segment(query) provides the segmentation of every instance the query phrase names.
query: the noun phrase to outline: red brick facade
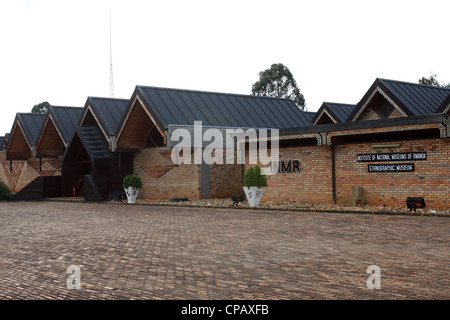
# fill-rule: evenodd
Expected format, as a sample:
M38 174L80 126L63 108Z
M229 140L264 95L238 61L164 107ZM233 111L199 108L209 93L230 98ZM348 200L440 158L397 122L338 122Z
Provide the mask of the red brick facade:
M265 188L262 202L273 201L292 201L308 203L330 203L332 198L331 171L331 150L329 146L306 146L302 147L286 147L280 148L280 161L287 161L300 160L300 172L282 173L278 173L268 177L268 187Z
M372 143L360 143L335 145L335 182L337 203L350 196L350 188L355 187L362 187L369 205L404 206L407 197L424 197L428 207L443 208L450 208L450 138L431 138L425 139L390 141L390 145L399 143L400 147L374 148ZM331 146L292 146L280 148L280 161L300 160L300 172L280 173L268 177L268 187L266 187L262 201L290 201L325 204L333 202L332 177L332 157ZM146 148L136 154L134 161L134 172L140 176L144 185L140 197L155 200L166 200L171 197L187 197L193 200L202 198L201 166L196 164L182 164L176 167L171 161L171 148ZM39 168L39 159L29 159L25 161L13 161L12 172L9 161L5 161L2 156L0 177L15 193L39 176L60 175L61 159L42 159L42 172ZM415 172L388 172L368 173L368 162L357 162L357 154L390 153L394 152L427 152L427 160L419 161L407 161L415 164ZM242 193L243 165L221 165L213 164L210 168L210 198L228 198L234 193Z
M140 197L153 200L166 200L172 197L187 197L192 200L202 199L201 165L197 164L181 164L177 166L171 160L171 148L146 148L137 153L134 160L134 173L141 177L144 186L140 193ZM214 164L210 166L210 198L229 198L234 193L242 193L242 165L222 165Z
M401 141L396 141L401 147L391 148L372 148L372 144L355 144L339 145L335 147L336 157L336 178L337 200L339 201L350 196L350 188L354 186L363 187L365 197L370 205L405 206L406 197L423 197L428 207L450 208L450 139L432 139ZM356 161L357 154L404 152L419 152L427 152L427 161L406 161L415 164L415 172L388 172L368 173L368 163Z
M234 165L224 164L220 165L216 164L212 164L210 168L210 194L211 198L231 198L231 194L243 194L243 165Z
M367 199L368 205L405 206L406 197L424 197L427 206L433 208L450 208L450 139L435 138L430 139L405 140L388 142L401 146L388 148L374 148L372 143L360 143L340 145L335 145L335 171L336 197L337 203L341 203L343 199L350 198L350 191L352 187L363 187L363 197ZM300 160L300 172L280 173L268 177L268 185L265 189L262 202L275 201L294 201L307 204L313 203L328 204L333 203L332 174L332 155L331 146L300 146L296 147L280 147L280 161ZM415 172L386 172L368 173L368 162L357 162L357 154L392 153L398 152L427 152L427 160L412 160L406 162L415 164ZM384 165L397 162L383 162Z
M141 198L156 200L166 200L172 197L187 197L192 200L199 199L201 195L200 172L200 165L192 164L183 164L176 167L171 160L171 149L167 148L146 148L137 153L134 159L134 173L141 177L144 186L140 193Z

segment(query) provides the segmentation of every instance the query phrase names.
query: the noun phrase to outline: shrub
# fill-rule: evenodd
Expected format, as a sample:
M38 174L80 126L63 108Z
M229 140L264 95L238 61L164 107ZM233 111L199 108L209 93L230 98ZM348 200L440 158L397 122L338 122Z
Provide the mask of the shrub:
M266 187L267 185L267 178L266 176L261 174L261 169L258 165L254 167L249 167L246 171L244 177L244 186L247 187L259 187L257 188Z
M0 181L0 200L8 200L12 197L12 193L8 186L4 183L5 182Z
M139 176L132 174L130 175L128 175L124 178L122 186L126 189L130 187L132 187L136 189L141 189L143 186L142 182Z

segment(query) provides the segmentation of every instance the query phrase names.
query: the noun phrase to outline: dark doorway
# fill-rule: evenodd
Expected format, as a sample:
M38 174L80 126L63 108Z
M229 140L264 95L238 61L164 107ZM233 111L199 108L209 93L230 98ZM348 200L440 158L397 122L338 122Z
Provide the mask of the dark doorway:
M63 160L62 169L62 177L63 196L83 196L84 192L83 188L84 182L84 175L92 173L92 161L89 155L79 137L75 135L72 140L70 145Z
M87 185L94 187L105 201L111 193L123 190L122 185L123 178L128 174L133 173L133 153L127 153L111 152L108 147L108 143L99 127L77 127L64 155L62 165L62 189L63 196L84 196L85 199L90 199L92 195L87 194L92 188L85 189ZM85 181L86 177L91 180Z

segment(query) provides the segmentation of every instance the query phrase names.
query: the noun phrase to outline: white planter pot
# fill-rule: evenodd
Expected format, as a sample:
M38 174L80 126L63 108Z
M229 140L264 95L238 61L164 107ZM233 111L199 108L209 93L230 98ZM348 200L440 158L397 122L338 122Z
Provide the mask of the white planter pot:
M243 187L245 193L250 206L251 207L258 207L260 203L264 189L265 188L251 187Z
M130 187L125 189L124 189L127 196L128 202L129 203L136 203L136 199L139 193L139 189L136 189L132 187Z

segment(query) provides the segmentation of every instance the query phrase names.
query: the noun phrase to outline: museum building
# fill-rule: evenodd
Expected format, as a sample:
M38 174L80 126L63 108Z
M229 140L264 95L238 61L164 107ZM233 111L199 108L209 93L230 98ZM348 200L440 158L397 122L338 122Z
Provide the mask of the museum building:
M45 115L18 113L15 119L10 133L0 138L2 151L0 177L16 194L16 199L35 199L59 196L82 196L89 201L102 201L121 193L121 182L126 174L134 173L140 176L144 185L140 197L165 200L174 197L187 197L191 199L214 198L227 198L236 193L242 193L243 177L247 164L173 163L172 158L174 145L170 134L180 127L191 131L195 121L200 121L205 128L214 128L223 132L230 128L279 129L279 150L278 173L269 176L262 201L356 205L360 204L398 206L404 206L407 197L423 197L428 207L450 208L450 89L377 78L358 103L350 104L324 102L317 112L302 112L290 99L140 86L136 87L130 99L120 99L89 97L83 108L51 106Z

